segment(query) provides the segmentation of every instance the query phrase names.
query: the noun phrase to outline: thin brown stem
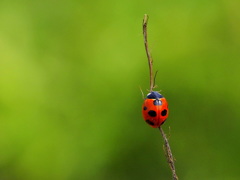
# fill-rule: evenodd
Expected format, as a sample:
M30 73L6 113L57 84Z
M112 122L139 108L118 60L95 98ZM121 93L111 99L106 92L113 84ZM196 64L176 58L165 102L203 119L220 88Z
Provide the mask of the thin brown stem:
M150 77L150 91L151 93L154 87L154 83L153 70L152 66L153 68L153 60L149 51L148 46L147 30L148 16L147 14L144 15L143 24L143 29L144 43L147 56L148 60L149 67Z
M160 125L159 129L163 137L164 141L164 148L165 150L168 163L172 172L173 180L178 180L178 176L177 176L175 167L174 160L171 150L168 140L166 136L166 135Z
M154 82L156 77L157 71L154 78L153 73L153 60L149 51L148 44L147 31L148 15L146 14L144 15L143 24L143 29L144 43L147 56L148 60L150 76L150 91L151 93L154 87ZM168 163L172 172L173 180L178 180L174 163L174 161L170 146L167 138L163 130L160 125L159 129L161 133L164 140L164 148L165 150Z

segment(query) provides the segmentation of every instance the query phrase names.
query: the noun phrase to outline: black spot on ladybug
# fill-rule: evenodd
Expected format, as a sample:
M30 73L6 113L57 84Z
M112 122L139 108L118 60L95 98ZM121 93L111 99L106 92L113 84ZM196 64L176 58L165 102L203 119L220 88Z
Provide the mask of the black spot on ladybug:
M165 108L161 113L162 116L166 116L167 112L167 110Z
M144 106L143 110L147 110L147 108L148 107Z
M146 122L150 125L154 125L154 123L149 120L146 120Z
M157 99L153 101L153 104L157 106L162 105L162 101Z
M152 117L156 117L157 113L155 112L157 111L152 110L148 111L148 114Z

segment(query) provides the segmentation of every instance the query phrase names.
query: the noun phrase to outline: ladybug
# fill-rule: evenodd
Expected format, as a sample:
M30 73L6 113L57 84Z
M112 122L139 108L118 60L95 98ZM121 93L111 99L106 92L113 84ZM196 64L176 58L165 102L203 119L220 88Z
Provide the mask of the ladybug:
M142 114L144 119L151 127L156 128L160 127L166 120L168 116L168 104L165 98L159 93L155 91L153 91L149 93L144 101L143 105L142 106Z

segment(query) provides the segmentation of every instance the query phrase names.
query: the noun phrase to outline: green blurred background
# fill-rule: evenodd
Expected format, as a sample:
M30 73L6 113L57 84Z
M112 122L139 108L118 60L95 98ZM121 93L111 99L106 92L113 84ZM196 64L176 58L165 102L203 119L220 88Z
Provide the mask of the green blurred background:
M156 82L158 89L168 100L170 108L170 115L163 127L166 133L170 135L170 142L176 161L177 174L181 180L240 180L239 170L240 166L240 114L239 110L240 88L239 82L240 76L240 0L193 0L181 0L165 1L150 0L94 1L80 0L60 1L0 0L0 180L103 180L107 179L122 180L144 180L171 179L171 173L162 149L163 141L159 131L148 126L141 117L142 98L139 86L147 93L149 86L148 66L142 38L142 20L145 13L149 14L149 41L154 60L154 68L159 70Z

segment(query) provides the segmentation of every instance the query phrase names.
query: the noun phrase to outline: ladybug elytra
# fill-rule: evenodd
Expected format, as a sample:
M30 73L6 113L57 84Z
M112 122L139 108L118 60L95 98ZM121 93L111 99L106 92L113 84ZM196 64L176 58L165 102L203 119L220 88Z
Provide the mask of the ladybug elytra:
M149 93L144 101L143 105L142 106L142 114L144 119L151 127L156 128L160 127L166 120L168 116L168 104L165 98L159 93L155 91L153 91Z

